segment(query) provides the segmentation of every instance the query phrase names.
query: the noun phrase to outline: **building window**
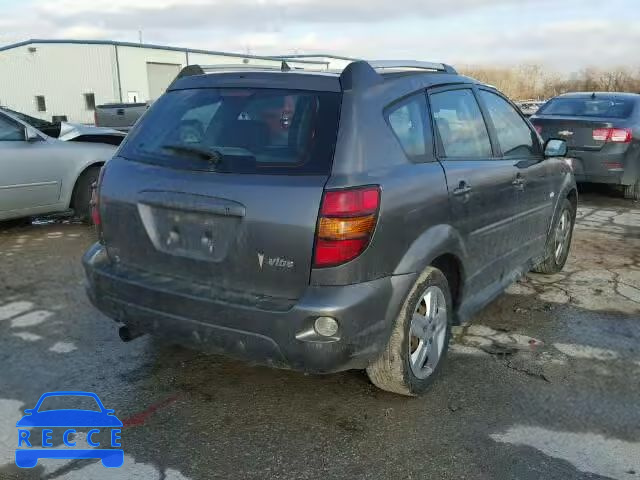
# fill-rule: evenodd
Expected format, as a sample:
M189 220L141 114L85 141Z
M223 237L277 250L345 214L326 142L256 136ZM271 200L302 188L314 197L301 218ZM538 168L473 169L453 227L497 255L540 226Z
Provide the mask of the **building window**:
M45 97L41 95L39 95L35 97L37 109L37 111L41 112L45 112L46 110L46 106Z
M86 110L90 110L91 111L95 110L96 105L95 100L95 94L93 93L85 93L84 95Z

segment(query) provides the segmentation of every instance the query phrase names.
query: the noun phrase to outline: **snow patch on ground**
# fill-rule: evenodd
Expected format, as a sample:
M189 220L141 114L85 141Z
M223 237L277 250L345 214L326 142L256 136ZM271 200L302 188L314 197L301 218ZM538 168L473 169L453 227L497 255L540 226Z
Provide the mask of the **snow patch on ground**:
M53 313L45 310L36 310L14 318L11 323L11 327L14 328L28 327L38 325L44 322L45 320L53 315Z
M561 352L570 357L584 359L588 359L606 361L615 360L619 358L619 354L615 351L583 345L556 343L553 346Z
M18 301L14 302L11 302L4 305L0 306L0 320L5 320L26 312L32 308L33 308L33 304L31 302L23 301Z
M15 332L17 333L13 333L13 336L17 337L25 341L33 342L36 341L40 340L44 338L39 335L28 332Z
M629 480L637 477L631 472L640 472L640 443L634 443L605 437L599 434L587 433L558 432L539 427L523 426L513 426L504 433L489 435L494 441L507 444L528 446L534 448L551 457L564 460L570 463L581 472L590 473L619 480Z
M70 342L58 342L48 349L51 351L57 353L69 353L77 349L77 348L74 343Z

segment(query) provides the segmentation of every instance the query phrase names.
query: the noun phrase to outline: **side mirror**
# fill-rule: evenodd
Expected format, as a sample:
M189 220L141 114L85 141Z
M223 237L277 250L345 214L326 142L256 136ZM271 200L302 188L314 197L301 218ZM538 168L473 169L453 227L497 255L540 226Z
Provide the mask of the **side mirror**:
M24 411L25 415L29 415L33 413L33 409L25 409Z
M567 145L565 140L559 139L549 139L545 145L544 154L546 158L563 157L567 155L568 150Z
M41 140L41 137L32 129L26 126L24 134L25 140L25 141L30 142L35 142Z

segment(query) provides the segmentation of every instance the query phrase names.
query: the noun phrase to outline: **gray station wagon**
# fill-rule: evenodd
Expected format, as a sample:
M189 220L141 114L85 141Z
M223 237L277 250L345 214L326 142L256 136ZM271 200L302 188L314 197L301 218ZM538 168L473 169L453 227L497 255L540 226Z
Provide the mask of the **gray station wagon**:
M528 270L548 273L560 271L567 259L577 204L576 186L563 140L549 140L546 145L516 107L495 89L458 74L445 64L408 61L354 62L340 73L291 70L284 61L280 70L233 67L187 67L130 133L116 156L105 166L98 184L94 216L101 239L83 257L93 304L121 324L120 335L126 341L148 333L258 363L316 373L365 368L374 385L408 396L424 392L443 365L453 324L464 322Z

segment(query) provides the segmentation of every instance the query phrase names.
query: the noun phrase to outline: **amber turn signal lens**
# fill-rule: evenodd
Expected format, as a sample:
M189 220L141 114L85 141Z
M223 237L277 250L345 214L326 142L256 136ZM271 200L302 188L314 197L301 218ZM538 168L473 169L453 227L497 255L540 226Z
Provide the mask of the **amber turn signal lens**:
M320 219L318 231L318 237L323 239L340 240L351 239L365 237L371 234L376 224L376 218L373 214L368 216L349 218L328 218L324 217Z

